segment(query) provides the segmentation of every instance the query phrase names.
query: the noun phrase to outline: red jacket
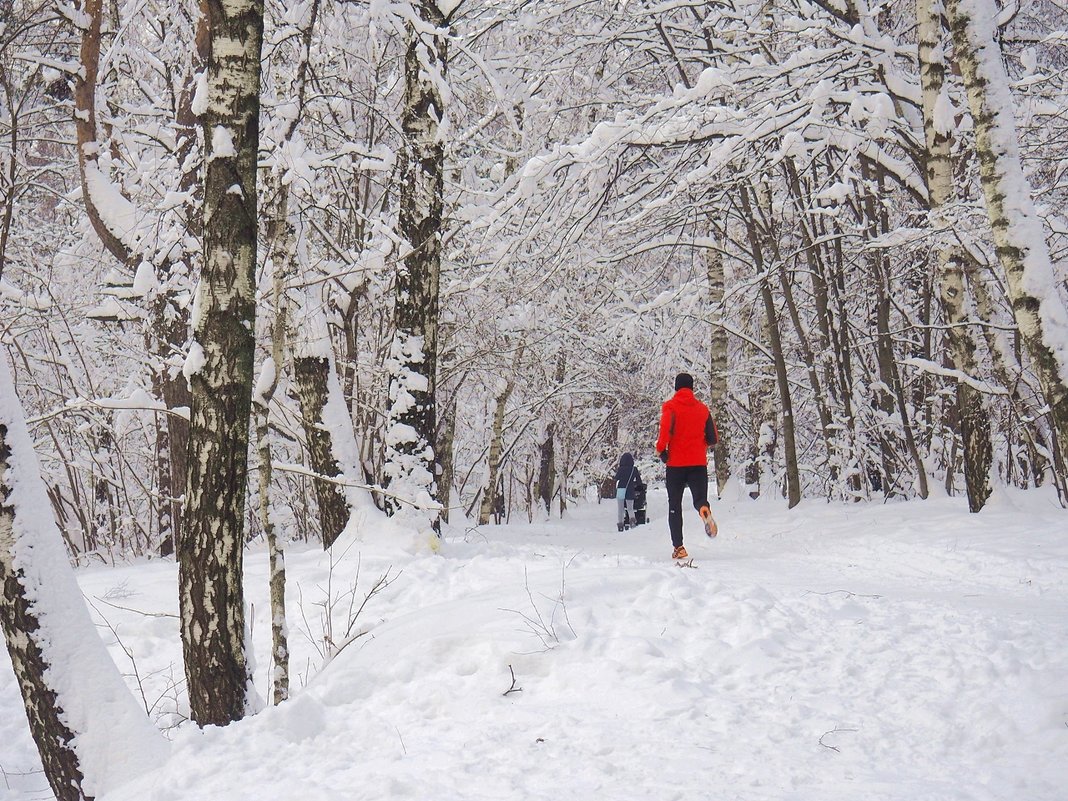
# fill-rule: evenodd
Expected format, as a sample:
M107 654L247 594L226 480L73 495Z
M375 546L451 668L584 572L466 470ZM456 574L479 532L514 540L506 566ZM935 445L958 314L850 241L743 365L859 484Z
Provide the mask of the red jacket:
M707 407L695 397L691 388L682 388L675 392L674 396L663 404L656 450L658 454L668 450L667 466L674 467L707 466L707 447L716 445L718 433Z

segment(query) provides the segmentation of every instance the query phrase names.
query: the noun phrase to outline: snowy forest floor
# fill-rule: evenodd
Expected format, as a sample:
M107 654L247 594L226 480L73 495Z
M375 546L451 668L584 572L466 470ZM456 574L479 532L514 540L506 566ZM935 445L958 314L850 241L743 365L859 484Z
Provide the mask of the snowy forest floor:
M173 741L171 759L142 780L107 793L101 801L411 799L431 801L640 799L841 801L1003 799L1061 801L1068 793L1068 517L1047 492L1001 492L981 515L969 515L962 499L838 506L809 500L790 512L779 501L718 503L719 538L705 541L695 513L687 509L687 542L696 570L671 563L662 489L650 489L650 524L617 534L614 501L575 507L564 520L449 530L440 554L418 547L401 548L386 529L336 549L333 558L307 545L289 550L289 607L294 699L224 729L173 728L182 705L175 565L166 561L79 571L79 581L122 672ZM0 665L0 799L51 799L28 732L6 652ZM266 552L256 547L245 558L258 688L267 697L269 646ZM324 607L334 605L333 641L341 643L350 613L387 569L392 582L368 601L353 631L368 631L323 667Z

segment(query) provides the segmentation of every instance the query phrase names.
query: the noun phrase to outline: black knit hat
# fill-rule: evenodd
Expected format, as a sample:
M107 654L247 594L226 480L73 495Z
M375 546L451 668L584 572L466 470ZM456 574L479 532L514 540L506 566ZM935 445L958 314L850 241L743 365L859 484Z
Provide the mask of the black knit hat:
M684 372L676 376L674 385L675 391L677 391L683 388L693 389L694 383L693 376Z

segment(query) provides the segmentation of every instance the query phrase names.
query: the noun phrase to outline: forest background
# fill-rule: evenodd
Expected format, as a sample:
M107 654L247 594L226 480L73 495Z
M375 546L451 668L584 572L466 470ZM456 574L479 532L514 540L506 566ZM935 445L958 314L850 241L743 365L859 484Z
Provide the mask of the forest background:
M1057 417L1064 404L1063 122L1065 10L1060 2L979 3L1007 71L990 107L1006 103L1016 154L976 136L965 83L940 4L835 2L460 5L443 9L440 142L444 152L435 400L436 501L479 521L555 514L606 476L624 449L649 457L658 410L676 370L693 371L725 435L715 454L720 487L732 476L751 494L870 499L964 492L971 461L978 509L991 481L1021 486L1065 481ZM97 3L6 2L0 43L3 336L42 459L53 509L71 553L81 561L165 552L177 526L190 363L190 318L199 266L202 132L197 122L198 8L194 3L110 2ZM345 438L343 415L353 422L352 484L388 485L390 382L395 375L397 264L405 257L399 222L407 6L314 1L266 4L261 95L257 372L279 385L268 397L278 491L293 502L277 512L286 538L335 536L346 514L320 522L313 475L337 475L314 432ZM1003 162L1017 156L1035 201L1021 235L1039 232L1050 258L1022 280L995 250L977 143ZM322 414L334 382L348 415ZM1027 293L1047 326L1033 334ZM260 529L254 488L248 504L253 537ZM272 332L281 326L284 351L272 350Z

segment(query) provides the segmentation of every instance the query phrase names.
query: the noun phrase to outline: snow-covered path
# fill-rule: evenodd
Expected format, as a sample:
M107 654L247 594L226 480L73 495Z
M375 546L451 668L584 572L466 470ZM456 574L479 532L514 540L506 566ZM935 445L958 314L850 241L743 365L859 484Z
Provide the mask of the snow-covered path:
M698 540L696 516L686 522L694 570L671 564L661 492L650 496L651 525L615 533L613 505L579 506L563 521L452 531L441 554L397 550L385 533L355 544L330 572L329 559L315 550L294 549L289 558L292 643L298 685L313 677L291 702L221 730L176 729L171 760L141 782L106 795L105 801L185 799L465 799L621 799L795 799L799 801L981 799L1058 800L1068 797L1068 516L1044 493L1011 493L975 517L958 498L885 505L831 506L811 501L790 512L777 503L741 501L717 506L722 535L714 541ZM181 677L176 619L132 612L174 613L174 566L157 564L82 572L82 587L134 655L147 704L163 726L175 718L174 682ZM355 625L368 631L324 669L311 640L322 638L321 610L328 597L335 599L335 640L347 617L347 592L358 560L357 602L387 567L395 580L369 603ZM33 769L33 755L8 665L0 665L0 764L8 773ZM266 557L256 550L247 560L260 688L266 688ZM43 777L34 774L0 779L0 798L42 798ZM116 647L116 661L129 673L132 662Z

